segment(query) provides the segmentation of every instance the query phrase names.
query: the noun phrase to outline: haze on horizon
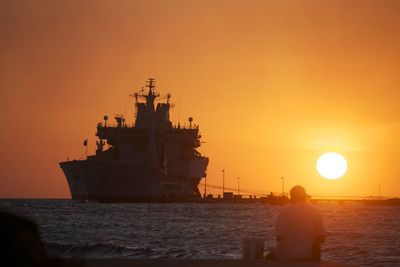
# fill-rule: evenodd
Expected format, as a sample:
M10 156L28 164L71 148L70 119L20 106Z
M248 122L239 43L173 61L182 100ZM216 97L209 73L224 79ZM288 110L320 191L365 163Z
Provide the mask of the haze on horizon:
M281 192L281 176L285 177L286 188L302 183L311 195L350 196L377 195L381 184L383 196L400 196L398 155L400 147L400 111L398 107L400 76L397 72L400 68L400 2L395 0L380 1L360 0L319 1L259 0L243 1L213 0L73 1L0 1L0 111L2 122L0 160L0 197L69 198L68 186L58 163L68 158L78 158L84 154L83 140L89 137L89 151L94 152L96 125L104 115L127 114L128 123L133 120L134 100L127 95L140 89L149 77L156 78L158 93L172 93L172 102L176 105L171 115L175 123L185 124L190 115L199 126L204 140L200 152L210 158L207 180L208 184L221 185L221 169L226 169L226 187L236 188L239 176L241 189ZM319 156L326 151L337 151L348 159L348 171L343 178L332 181L320 178L314 165ZM220 190L209 188L210 193L221 194Z

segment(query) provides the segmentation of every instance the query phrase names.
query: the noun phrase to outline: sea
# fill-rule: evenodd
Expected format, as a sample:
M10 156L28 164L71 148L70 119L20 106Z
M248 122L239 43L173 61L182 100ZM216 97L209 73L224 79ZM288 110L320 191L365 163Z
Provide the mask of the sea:
M45 242L50 255L60 257L113 258L162 258L172 259L176 258L205 259L238 259L242 257L242 246L244 238L262 238L266 240L265 244L266 248L275 246L274 229L276 219L282 206L268 205L258 203L246 204L206 203L130 204L106 204L90 202L85 203L69 200L0 200L0 209L7 210L35 221L39 226L42 238ZM328 234L325 242L322 247L322 260L353 264L359 266L373 266L396 267L400 266L400 206L369 206L354 202L348 202L344 204L322 202L314 205L323 213L325 227Z

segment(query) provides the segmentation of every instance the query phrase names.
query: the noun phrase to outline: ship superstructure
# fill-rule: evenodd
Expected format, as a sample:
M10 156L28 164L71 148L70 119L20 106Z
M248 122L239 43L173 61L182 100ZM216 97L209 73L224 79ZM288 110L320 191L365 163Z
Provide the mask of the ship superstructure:
M193 124L193 119L189 117L189 128L174 126L170 120L169 113L172 106L170 102L171 95L161 96L155 92L155 79L149 79L146 86L148 89L147 94L142 90L132 95L135 99L136 113L134 125L129 127L122 115L115 115L115 124L111 125L108 121L108 116L104 116L104 121L97 124L96 153L83 160L76 160L61 162L60 165L68 181L72 199L108 202L123 201L146 201L185 200L201 196L197 186L205 175L209 160L196 150L200 145L199 127Z

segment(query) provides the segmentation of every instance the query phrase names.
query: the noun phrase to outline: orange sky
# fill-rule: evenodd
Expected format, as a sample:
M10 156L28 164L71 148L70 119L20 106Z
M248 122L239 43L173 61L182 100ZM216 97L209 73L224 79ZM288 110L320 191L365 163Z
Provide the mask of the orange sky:
M397 73L400 68L400 1L356 0L331 1L273 0L248 1L216 0L70 1L10 1L0 1L0 106L2 130L0 134L0 197L70 197L68 187L58 163L67 157L77 158L84 153L83 139L89 136L89 149L94 152L95 127L105 114L128 113L128 120L133 120L133 100L128 94L139 89L149 77L157 78L159 93L171 92L176 106L171 115L175 122L185 123L190 115L200 127L204 143L200 151L210 157L208 184L221 185L221 168L226 168L226 186L236 188L238 175L243 189L280 192L282 175L286 178L286 188L302 183L312 195L377 195L380 183L383 195L400 196L398 159L400 144L400 77ZM315 163L320 153L331 150L339 152L348 158L349 172L337 181L324 180L316 172Z

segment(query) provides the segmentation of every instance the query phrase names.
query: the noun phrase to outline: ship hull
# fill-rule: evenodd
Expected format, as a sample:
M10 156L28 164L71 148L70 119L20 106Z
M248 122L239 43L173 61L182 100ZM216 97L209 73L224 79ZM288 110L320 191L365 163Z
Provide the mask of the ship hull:
M68 161L66 162L62 162L61 161L60 166L63 171L68 183L71 195L72 200L86 200L88 195L83 177L82 171L80 167L79 161Z
M185 201L199 196L197 187L208 165L208 158L200 158L190 162L186 177L170 177L163 171L158 168L143 163L103 160L80 160L61 162L60 165L68 181L72 199L77 200L87 200L101 202L148 202Z

